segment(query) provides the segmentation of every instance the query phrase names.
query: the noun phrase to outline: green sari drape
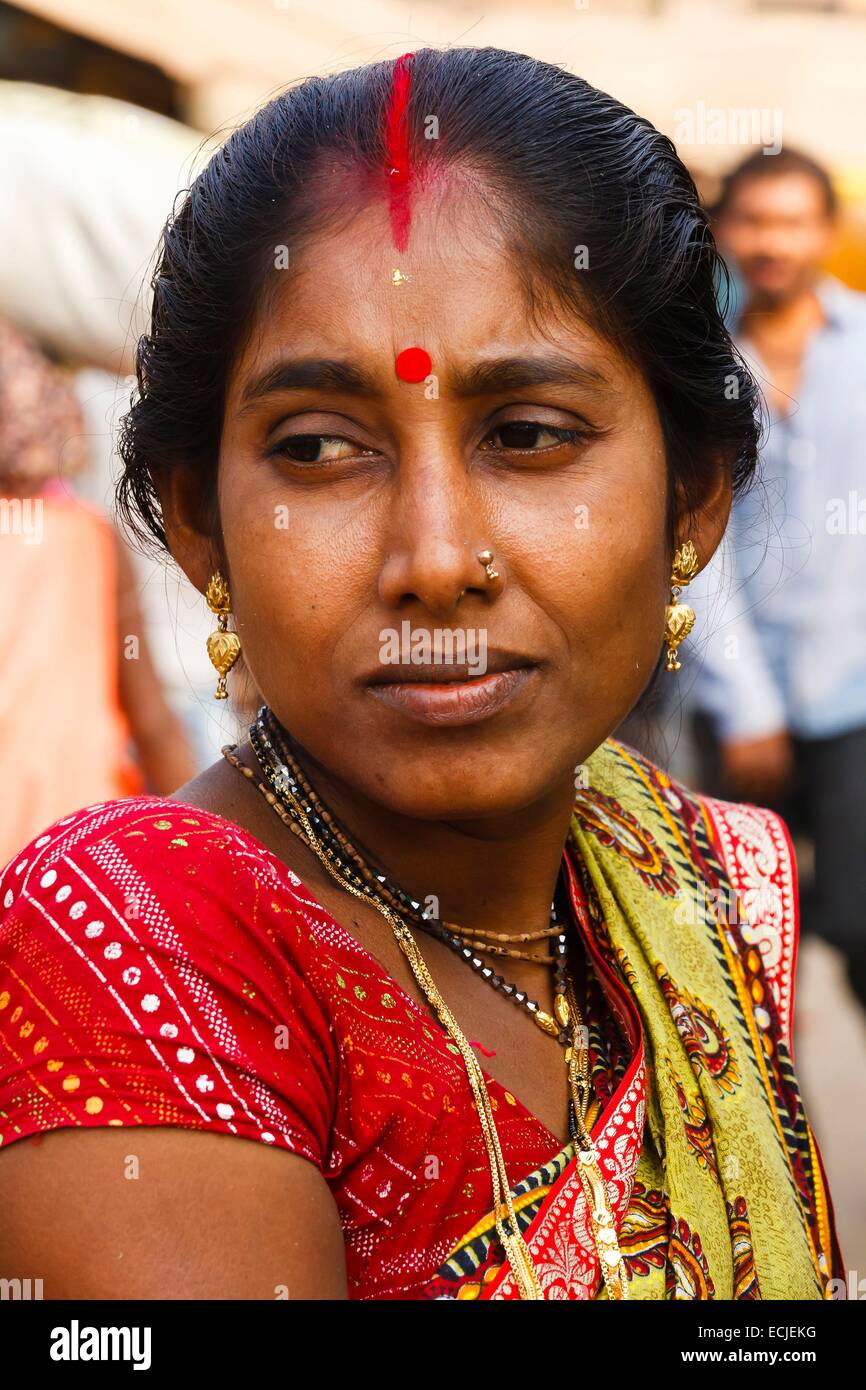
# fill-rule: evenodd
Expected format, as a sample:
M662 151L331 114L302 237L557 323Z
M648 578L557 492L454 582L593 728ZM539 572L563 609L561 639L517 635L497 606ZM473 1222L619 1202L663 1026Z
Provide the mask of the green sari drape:
M587 789L579 791L571 830L598 912L597 931L630 987L644 1028L648 1072L646 1136L635 1176L634 1192L620 1232L621 1244L641 1267L631 1280L630 1297L820 1299L837 1257L820 1162L794 1077L784 1005L790 999L796 944L796 882L790 843L781 822L772 813L691 797L645 760L610 740L587 761ZM665 1224L664 1260L656 1259L660 1221Z
M797 941L796 869L784 823L770 811L695 797L633 751L610 739L589 758L576 799L565 863L576 923L631 1056L591 1131L616 1219L619 1244L628 1276L629 1299L819 1299L833 1295L829 1282L844 1275L820 1158L802 1104L791 1060L792 994ZM606 1297L571 1145L512 1188L517 1215L546 1299ZM437 1274L430 1296L488 1300L519 1296L490 1216L466 1234Z

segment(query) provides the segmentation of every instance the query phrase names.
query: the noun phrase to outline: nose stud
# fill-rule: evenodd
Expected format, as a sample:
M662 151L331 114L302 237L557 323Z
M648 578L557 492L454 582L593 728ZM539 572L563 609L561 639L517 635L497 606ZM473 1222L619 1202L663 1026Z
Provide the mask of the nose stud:
M499 572L495 569L493 564L494 556L492 551L487 549L478 553L477 558L480 563L485 567L485 572L488 579L492 581L499 577Z

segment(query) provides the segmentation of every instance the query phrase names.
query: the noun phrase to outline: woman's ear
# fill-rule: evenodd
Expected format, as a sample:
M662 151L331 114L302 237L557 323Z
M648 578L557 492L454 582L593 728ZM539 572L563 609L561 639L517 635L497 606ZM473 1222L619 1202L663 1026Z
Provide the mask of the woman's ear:
M211 577L221 564L218 542L218 511L215 485L208 488L209 500L203 503L201 498L202 486L200 477L195 477L192 470L176 467L165 472L155 482L160 501L163 523L171 555L195 588L204 595Z
M725 461L719 459L710 484L704 491L699 502L688 500L680 483L676 484L676 518L675 533L677 546L691 540L698 554L701 570L706 566L720 543L728 523L733 499L731 472Z

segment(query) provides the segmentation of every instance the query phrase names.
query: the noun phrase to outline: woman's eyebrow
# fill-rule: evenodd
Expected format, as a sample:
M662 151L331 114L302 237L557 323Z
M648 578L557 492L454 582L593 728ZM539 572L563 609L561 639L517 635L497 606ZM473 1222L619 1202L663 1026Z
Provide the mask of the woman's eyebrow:
M483 360L468 367L448 369L445 380L447 391L459 397L486 395L527 386L553 384L579 385L601 392L613 390L612 385L602 372L559 352L535 356L509 356ZM330 390L353 395L375 395L381 392L381 379L348 361L322 358L283 359L249 382L242 392L241 412L270 395L299 389Z
M242 393L241 412L270 395L298 389L329 389L355 395L376 394L379 388L374 378L360 368L348 362L335 359L304 358L282 360L248 383Z
M448 384L453 393L459 396L485 395L526 386L553 384L578 385L601 391L614 389L607 377L597 369L580 363L565 353L549 353L541 355L502 357L482 361L464 369L458 368L449 373Z

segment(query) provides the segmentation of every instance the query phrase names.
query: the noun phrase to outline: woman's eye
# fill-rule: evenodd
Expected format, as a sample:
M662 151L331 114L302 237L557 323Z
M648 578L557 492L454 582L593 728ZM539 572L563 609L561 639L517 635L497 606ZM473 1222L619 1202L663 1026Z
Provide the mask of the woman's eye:
M542 453L567 443L575 443L588 437L588 430L554 427L530 421L515 421L500 425L487 436L491 449L500 452ZM268 453L302 465L325 465L348 459L373 455L375 451L356 444L344 437L313 434L300 434L286 437L274 444Z
M494 442L494 448L506 451L511 450L537 452L565 443L574 443L586 437L586 431L549 426L530 421L513 421L499 426L487 437Z
M353 444L345 438L321 435L308 434L287 437L277 443L271 451L294 462L307 464L328 463L371 452Z

